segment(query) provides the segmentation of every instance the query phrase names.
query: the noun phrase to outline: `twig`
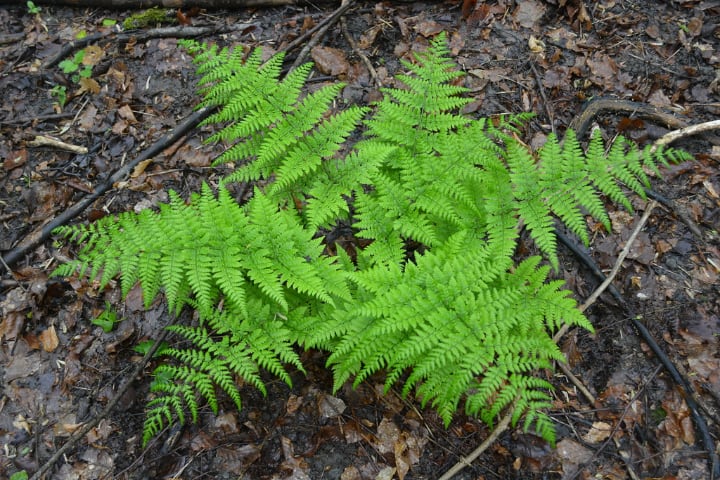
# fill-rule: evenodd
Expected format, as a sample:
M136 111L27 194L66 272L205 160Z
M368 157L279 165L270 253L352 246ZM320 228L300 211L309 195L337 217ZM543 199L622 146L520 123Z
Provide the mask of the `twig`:
M638 224L635 228L627 241L625 246L619 255L610 273L603 282L579 308L582 313L589 308L610 285L619 271L635 240L646 223L657 204L656 200L651 200L646 207L645 211ZM561 337L567 332L569 325L565 324L556 334L553 338L554 343L558 343Z
M467 466L468 466L492 444L508 427L512 418L513 413L512 408L501 420L488 437L472 452L466 456L462 457L455 465L442 476L439 480L449 480L457 473Z
M113 187L115 183L125 178L135 167L139 163L157 155L189 132L210 114L211 110L204 108L192 114L172 131L161 138L132 161L121 168L90 194L24 238L22 242L4 256L2 264L6 268L13 265L30 250L49 238L55 228L61 226L81 213L98 198Z
M585 386L572 372L566 363L562 363L558 362L557 365L571 382L585 397L591 405L595 404L596 399L592 393Z
M673 212L690 230L693 235L699 240L703 240L703 235L699 227L692 218L687 208L651 189L646 189L645 192L647 196L665 206Z
M546 95L545 89L542 83L542 78L539 73L533 61L530 61L529 63L535 77L539 92L543 100L544 107L546 111L550 125L551 131L555 134L554 114L550 103Z
M109 415L123 396L138 375L142 372L165 338L169 330L163 329L153 345L150 348L142 359L136 366L127 380L118 390L112 399L100 414L74 433L61 448L58 449L33 475L29 480L39 480L63 455L104 419ZM176 322L177 317L172 317L168 327Z
M48 136L42 135L37 135L34 139L28 142L28 146L33 147L51 147L67 151L78 154L87 154L88 150L87 147L70 144Z
M322 29L325 28L321 34L322 35L327 30L326 26L334 24L338 19L349 7L348 2L343 2L343 4L334 12L329 16L320 22L314 27L303 34L285 46L283 50L288 51L292 51Z
M254 24L233 24L235 25L220 28L216 27L200 27L184 26L164 27L145 30L141 30L129 32L113 33L100 32L89 35L81 39L77 39L66 43L63 46L56 54L49 58L43 63L42 68L46 69L54 66L67 57L76 49L82 48L105 38L120 42L126 42L132 39L139 41L144 41L154 38L192 38L207 35L247 29L254 26Z
M717 129L720 129L720 120L714 120L703 123L692 125L669 132L654 142L653 151L658 147L667 145L680 139L686 137Z
M344 16L340 19L342 31L346 39L350 45L355 54L361 59L368 69L369 72L377 87L381 88L383 85L377 74L376 70L366 55L361 51L351 33L348 31L346 22Z
M324 20L306 34L307 35L313 35L300 52L290 69L292 70L296 68L304 62L310 51L320 40L331 26L338 22L341 16L354 4L354 0L343 0L341 6L336 9L328 18ZM296 47L296 45L297 39L286 47L289 50Z

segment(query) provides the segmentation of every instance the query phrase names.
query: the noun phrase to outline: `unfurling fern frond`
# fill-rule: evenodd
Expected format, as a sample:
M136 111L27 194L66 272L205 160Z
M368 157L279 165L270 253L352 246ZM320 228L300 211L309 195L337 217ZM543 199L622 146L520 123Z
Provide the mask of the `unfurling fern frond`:
M402 394L416 393L424 405L432 405L447 424L459 407L491 424L504 410L513 409L513 419L553 442L555 434L548 413L550 384L537 374L564 358L550 335L566 324L592 329L560 281L548 280L550 269L539 256L515 258L520 230L525 228L551 266L557 268L555 225L559 221L587 243L586 214L611 227L602 196L631 209L628 191L643 196L649 173L668 161L685 160L687 155L675 150L641 150L621 137L608 151L599 136L593 137L585 151L570 130L562 142L552 134L537 152L519 141L529 114L510 115L489 120L463 116L459 110L469 102L456 80L461 76L441 35L398 76L399 87L383 90L384 98L369 108L350 107L338 112L332 111L341 83L304 93L310 65L301 66L281 79L282 55L264 61L259 49L252 52L184 42L198 65L203 107L220 107L205 123L220 125L210 140L224 142L229 146L216 162L235 162L235 170L222 181L217 195L207 186L186 201L171 192L170 203L154 211L108 217L90 225L57 229L64 236L83 245L76 261L57 268L56 274L69 275L76 271L106 284L119 275L123 295L139 282L147 305L162 292L172 313L189 306L198 312L198 325L171 327L189 346L165 350L168 362L157 369L143 437L146 442L172 420L196 419L202 403L217 411L221 390L240 408L237 377L265 392L260 376L261 368L290 384L287 366L302 370L295 347L327 349L336 390L351 378L355 384L382 370L386 375L386 388L403 381ZM328 227L341 220L353 227L355 256L321 243ZM231 181L258 182L252 197L245 205L238 205L225 186ZM363 139L353 145L348 141L364 115Z

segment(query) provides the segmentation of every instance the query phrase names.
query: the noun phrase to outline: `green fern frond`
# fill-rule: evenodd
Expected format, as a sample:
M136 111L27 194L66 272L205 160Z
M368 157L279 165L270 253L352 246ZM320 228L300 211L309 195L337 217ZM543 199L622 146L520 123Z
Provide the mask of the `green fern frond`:
M144 444L171 422L196 421L202 404L217 412L221 390L240 409L238 377L265 393L261 369L290 384L289 367L304 371L295 346L329 350L335 390L351 379L356 384L383 370L386 389L401 381L404 396L414 391L424 405L432 405L447 424L459 407L491 424L506 410L512 410L512 420L554 442L554 428L549 415L551 385L538 373L565 359L550 335L566 324L592 328L560 281L548 280L550 269L540 256L515 259L520 229L525 227L547 261L557 270L555 222L562 223L587 244L586 214L610 227L603 196L631 210L630 193L643 196L651 172L659 173L659 165L689 158L675 149L641 150L621 137L608 149L598 135L583 149L571 130L561 142L553 134L537 152L518 140L532 115L524 114L477 120L461 114L467 90L455 82L462 74L453 61L442 34L397 76L399 86L382 90L383 98L369 109L353 107L332 111L342 83L305 93L310 64L299 67L281 79L282 54L263 62L262 52L182 41L196 62L203 107L220 107L204 124L218 126L210 141L225 142L228 147L215 163L238 163L216 192L206 185L186 200L171 191L169 203L141 213L107 217L88 226L60 227L56 233L82 245L77 260L55 269L57 275L85 275L105 285L118 276L123 296L139 282L147 306L162 292L173 314L186 307L197 310L198 325L170 327L188 346L166 349L167 362L156 369L143 436ZM331 257L321 240L340 219L350 223L358 240L352 257L341 248ZM225 186L232 181L257 182L251 199L240 206ZM353 145L350 140L363 116L364 137Z

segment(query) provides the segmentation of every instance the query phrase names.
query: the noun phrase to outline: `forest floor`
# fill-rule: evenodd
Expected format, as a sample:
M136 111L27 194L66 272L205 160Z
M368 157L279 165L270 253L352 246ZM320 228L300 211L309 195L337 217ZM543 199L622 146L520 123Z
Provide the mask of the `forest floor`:
M9 265L0 267L0 479L23 470L32 476L67 441L73 442L43 477L55 479L391 479L436 479L482 443L492 430L459 412L448 429L433 411L395 391L382 395L382 378L372 378L354 390L348 386L334 393L322 352L304 353L307 374L293 373L293 388L269 379L267 398L249 387L241 387L244 407L239 413L225 400L217 417L205 407L198 423L164 432L142 449L141 432L154 360L135 375L142 358L135 346L158 337L170 319L160 299L145 311L137 288L123 300L116 284L102 290L85 280L50 278L48 274L74 251L42 234L43 228L110 180L110 188L79 210L69 223L89 221L107 214L152 207L165 200L170 187L185 196L221 174L209 165L222 149L202 143L210 130L197 127L116 181L110 177L180 125L197 104L194 67L176 41L180 34L223 45L263 46L270 53L280 50L330 16L337 3L318 7L290 6L171 14L182 22L171 36L158 37L155 23L126 36L116 27L135 12L91 8L44 6L33 14L24 6L0 6L0 251ZM708 428L710 442L720 443L720 167L720 134L710 133L675 142L696 160L667 168L652 186L663 197L633 244L613 283L692 388L689 394L668 374L621 308L605 294L586 312L597 332L571 331L561 341L571 370L588 391L586 396L561 371L549 378L556 387L552 415L558 426L557 449L518 428L510 428L458 474L457 479L711 478L707 449L685 398L692 398ZM533 111L524 141L538 146L552 131L561 136L589 99L606 98L636 101L677 118L677 126L638 111L602 111L587 117L607 140L622 134L645 146L677 127L717 119L720 112L720 1L496 0L485 2L355 2L319 40L307 59L316 63L313 85L342 80L348 84L342 94L347 102L369 104L402 68L399 60L425 48L433 36L446 31L454 59L467 74L463 81L474 99L465 112L473 117ZM637 200L634 215L612 208L613 232L588 222L594 238L589 253L604 271L610 271L648 204ZM568 250L558 274L582 303L599 283ZM100 415L119 392L123 393L104 418L77 442L71 435ZM120 320L109 333L92 322L106 310L115 312ZM288 52L287 65L295 61L307 40ZM69 43L86 35L96 40L81 47ZM45 136L64 143L44 143Z

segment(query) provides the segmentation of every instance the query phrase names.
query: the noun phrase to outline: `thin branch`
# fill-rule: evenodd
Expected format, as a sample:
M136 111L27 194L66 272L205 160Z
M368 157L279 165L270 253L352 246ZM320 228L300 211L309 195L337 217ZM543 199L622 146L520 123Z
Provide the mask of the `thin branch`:
M456 474L467 466L470 466L473 461L495 442L495 441L508 427L511 421L513 413L512 408L506 415L505 415L487 438L472 452L466 456L462 457L455 465L442 476L439 480L449 480Z
M654 142L653 150L660 146L664 146L674 142L682 138L695 135L709 131L720 129L720 120L714 120L703 123L687 126L687 127L672 131L666 134Z
M28 252L39 244L50 238L54 229L63 225L81 213L98 198L112 188L115 183L120 181L130 174L137 164L159 154L166 148L174 143L189 132L211 113L210 109L203 108L192 114L181 124L161 138L132 161L118 170L93 192L60 214L25 237L21 243L5 255L2 262L3 267L12 266Z
M331 26L338 22L342 15L354 4L354 0L343 0L341 6L336 9L329 17L308 32L306 33L309 35L313 35L301 51L291 67L291 70L295 69L304 62L310 51L314 46L318 44L320 40L325 34ZM297 39L286 47L289 50L297 46L296 41L297 43Z
M107 418L136 378L144 369L159 347L170 330L163 329L153 345L150 348L142 359L133 370L124 384L118 390L112 399L101 413L74 433L38 470L29 480L39 480L54 464L103 419ZM168 327L176 322L177 317L172 317Z
M643 215L627 241L625 246L618 257L610 273L601 284L579 308L581 312L586 311L611 284L621 267L623 262L629 253L632 246L640 232L648 220L652 212L657 205L656 200L651 200L648 204ZM569 325L565 324L556 334L553 338L554 343L558 343L561 337L567 332Z
M204 27L182 26L165 27L127 32L117 33L112 33L100 32L89 35L83 38L70 41L65 43L61 49L54 55L49 58L43 63L42 68L47 69L53 67L65 58L69 57L73 51L94 43L100 40L106 39L121 42L127 42L134 39L140 42L155 38L194 38L207 35L225 33L232 31L242 31L255 26L254 24L246 24L242 23L224 27L208 26Z

